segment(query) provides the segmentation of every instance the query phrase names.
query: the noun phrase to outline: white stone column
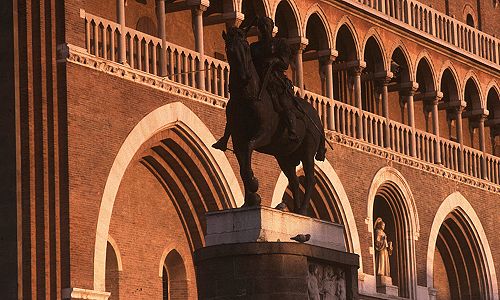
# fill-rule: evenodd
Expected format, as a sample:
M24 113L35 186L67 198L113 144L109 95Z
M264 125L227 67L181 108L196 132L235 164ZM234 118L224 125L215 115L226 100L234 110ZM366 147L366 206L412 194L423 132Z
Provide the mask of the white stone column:
M325 96L331 99L333 99L334 95L333 86L333 72L332 65L338 55L338 52L334 50L327 50L324 52L328 51L328 55L322 55L319 57L319 61L321 65L326 76L326 91Z
M415 126L414 103L414 96L418 87L418 83L414 82L410 82L405 84L402 84L402 86L407 86L403 88L402 92L406 99L407 110L408 120L408 124L411 128L410 144L410 148L409 148L411 156L416 156L416 131Z
M199 54L200 60L197 65L197 80L199 89L205 90L205 67L204 46L203 13L208 7L200 4L192 7L192 13L194 30L195 42L195 49Z
M125 0L117 0L117 16L118 22L120 25L120 37L118 41L118 61L123 64L127 64L126 51L126 35L125 30L126 32L125 15Z
M156 5L157 11L158 35L162 42L162 45L160 53L160 68L159 72L160 76L167 76L166 59L166 50L167 46L166 41L166 30L165 25L166 21L165 0L156 0L157 6Z

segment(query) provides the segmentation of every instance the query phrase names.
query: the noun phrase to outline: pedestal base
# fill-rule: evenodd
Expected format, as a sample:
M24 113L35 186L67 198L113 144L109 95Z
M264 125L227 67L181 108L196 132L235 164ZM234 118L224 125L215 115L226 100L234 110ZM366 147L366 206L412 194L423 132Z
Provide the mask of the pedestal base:
M359 255L346 252L343 226L291 213L278 211L267 207L255 207L220 211L207 214L207 224L206 247L199 249L194 252L199 299L335 299L358 299L357 270L359 266ZM303 243L294 242L289 239L299 234L309 234L311 239Z
M383 276L377 275L376 281L377 285L377 292L380 293L392 296L398 296L399 290L397 286L392 285L392 278L387 276Z
M229 244L212 246L199 249L194 253L194 261L197 271L198 299L269 299L273 297L277 299L323 299L336 294L340 295L340 299L358 299L357 272L359 265L359 259L358 255L306 244L273 242L256 242L252 243ZM309 293L317 297L308 297Z

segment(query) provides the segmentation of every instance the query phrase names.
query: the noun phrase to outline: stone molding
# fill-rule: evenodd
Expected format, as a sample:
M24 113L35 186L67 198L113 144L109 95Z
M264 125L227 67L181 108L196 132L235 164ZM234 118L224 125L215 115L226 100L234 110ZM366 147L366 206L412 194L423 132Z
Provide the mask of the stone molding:
M326 131L327 139L337 144L343 145L363 152L372 154L381 158L387 159L389 165L392 165L392 162L398 163L442 177L487 191L496 193L500 193L500 186L485 180L480 179L446 168L442 166L430 163L398 153L394 151L370 144L364 142L344 135L333 131Z
M72 63L86 67L134 82L158 89L177 96L183 97L222 109L226 107L227 99L187 86L169 80L165 80L160 77L117 63L100 58L88 53L84 48L68 44L58 47L60 55L58 62L65 62ZM336 132L327 130L326 133L329 140L339 144L384 158L390 161L402 164L462 183L491 192L500 193L500 186L485 180L480 179L448 169L444 167L419 160L414 158L349 137Z
M191 87L186 86L164 78L139 70L130 67L122 64L107 60L88 53L86 49L70 44L58 45L58 62L67 62L90 68L114 76L140 84L148 86L171 94L177 96L183 97L220 108L225 108L228 99Z
M107 300L110 296L111 292L105 292L86 289L78 288L67 288L62 290L62 299L76 299L97 300Z

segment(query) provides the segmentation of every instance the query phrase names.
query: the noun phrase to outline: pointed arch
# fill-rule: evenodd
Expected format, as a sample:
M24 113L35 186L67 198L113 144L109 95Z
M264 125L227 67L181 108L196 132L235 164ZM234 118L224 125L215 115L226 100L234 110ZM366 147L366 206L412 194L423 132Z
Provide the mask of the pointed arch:
M500 98L500 86L496 80L494 79L488 83L488 84L485 90L484 91L484 99L486 99L492 88L496 93Z
M111 236L112 235L108 235L108 239L107 240L113 249L114 252L117 260L117 263L118 271L123 271L122 258L119 248L116 242Z
M275 20L275 24L277 20L276 15L278 8L281 3L286 3L293 13L294 17L295 25L297 29L297 36L301 36L300 35L303 31L300 12L294 0L280 0L278 1L277 1L273 9L272 10L272 19Z
M499 300L498 287L498 283L492 253L486 235L479 218L471 205L463 195L459 192L454 192L443 201L437 211L432 224L429 236L429 241L427 253L427 286L432 288L434 285L433 281L434 277L434 255L439 232L443 223L450 213L457 212L468 221L478 245L480 254L483 259L483 263L487 272L486 282L488 287L490 299Z
M457 70L452 61L448 60L446 60L441 67L441 68L438 74L438 86L441 86L442 82L442 79L445 71L448 70L450 71L456 84L457 90L460 95L461 87L461 81L459 78Z
M319 18L325 30L327 39L327 44L329 49L333 49L333 42L331 29L327 18L326 15L321 7L318 3L314 3L308 10L305 16L303 29L302 34L305 38L307 31L307 25L310 18L313 14L316 14Z
M395 252L398 253L396 258L398 263L394 265L395 274L391 273L393 279L396 279L399 290L400 296L412 299L416 297L417 290L416 267L415 241L419 239L420 230L419 218L415 201L408 183L400 172L391 167L382 167L375 175L372 180L368 195L367 215L366 222L368 231L371 235L371 244L374 248L373 224L374 226L375 202L387 204L388 210L392 216L392 220L386 220L393 224L394 236L393 238L396 242ZM375 251L372 252L374 272L376 267L375 256Z
M149 113L134 127L125 140L115 158L107 179L102 196L97 223L94 253L94 290L104 291L105 285L104 281L105 275L106 245L114 202L122 179L128 166L143 144L151 137L169 128L178 127L188 134L195 141L209 163L213 168L225 191L226 196L233 207L241 206L243 197L241 189L231 166L223 153L212 148L215 139L204 123L188 108L180 102L174 102L160 107Z
M411 56L409 52L404 44L401 40L397 40L394 44L390 52L390 55L387 56L391 58L392 59L388 60L387 70L391 70L391 64L390 66L393 56L397 53L398 49L402 54L404 60L407 65L408 69L408 80L410 81L414 81L416 80L414 75L415 73L412 62Z
M272 17L272 13L271 6L268 0L234 0L237 1L237 7L239 12L243 12L243 2L245 1L249 1L256 2L258 1L262 3L264 8L265 14L265 16L270 17Z
M375 27L371 27L367 32L363 41L360 53L361 53L361 60L365 61L365 57L364 56L367 44L370 38L373 38L377 44L379 49L380 49L382 58L382 64L385 68L387 65L387 52L382 39L378 31Z
M337 39L339 32L344 25L348 30L352 38L354 44L356 57L358 60L361 56L362 57L360 44L359 41L359 37L352 21L348 15L343 15L340 19L334 31L334 35L332 40L333 42L333 48L337 50L338 50L337 43Z
M464 100L468 99L465 99L465 96L467 85L469 82L469 80L471 80L478 93L480 108L486 108L485 103L486 105L486 102L483 96L483 90L482 90L478 75L477 74L474 70L469 70L464 78L463 82L462 83L463 90L460 92L464 95Z
M328 184L331 191L337 194L340 203L335 203L339 206L347 235L346 248L350 250L351 252L359 255L360 263L359 271L363 273L363 268L361 250L358 231L350 203L344 188L338 176L328 160L323 161L325 162L315 161L315 170L319 175L323 177ZM272 202L271 206L274 207L281 202L288 185L288 180L282 171L276 183L272 198ZM297 171L302 169L302 165L298 165Z
M417 80L417 75L420 63L424 61L427 65L429 67L432 78L432 83L435 90L439 89L438 88L438 85L437 72L436 72L434 64L428 52L424 49L424 50L420 52L415 62L414 68L415 72L414 76Z

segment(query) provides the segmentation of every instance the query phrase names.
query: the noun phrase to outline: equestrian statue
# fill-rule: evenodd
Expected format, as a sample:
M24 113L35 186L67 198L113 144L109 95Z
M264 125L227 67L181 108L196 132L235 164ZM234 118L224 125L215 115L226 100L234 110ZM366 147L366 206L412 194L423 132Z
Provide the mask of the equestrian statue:
M267 17L258 17L248 26L232 27L222 33L225 43L226 53L230 67L229 84L230 98L226 107L226 127L223 136L212 147L223 151L227 150L228 139L232 137L234 152L237 158L244 187L244 206L258 206L262 202L258 193L259 183L252 170L252 152L256 151L274 156L283 172L288 179L293 198L293 207L288 210L305 215L308 211L310 198L315 184L314 167L314 159L324 161L326 151L324 129L316 110L307 102L295 96L292 84L285 73L289 66L291 57L291 50L285 39L273 37L272 33L274 26L273 20ZM304 197L301 202L299 182L295 168L302 162L305 178L305 190ZM247 31L257 24L259 40L249 45L247 38ZM282 210L286 209L286 205L282 202L276 207Z

